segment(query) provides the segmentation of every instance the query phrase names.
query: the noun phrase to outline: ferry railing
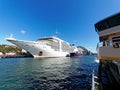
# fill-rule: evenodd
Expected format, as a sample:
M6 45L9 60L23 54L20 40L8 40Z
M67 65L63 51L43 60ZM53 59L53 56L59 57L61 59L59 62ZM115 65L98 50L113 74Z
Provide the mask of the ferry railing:
M97 48L100 47L109 46L113 46L115 44L113 43L118 43L119 42L120 44L120 39L113 39L111 40L107 40L100 42L97 44ZM116 40L117 42L114 41Z
M120 38L114 38L116 39L102 41L103 42L98 42L97 47L97 48L100 47L109 46L113 46L117 44L119 47L120 45Z
M102 47L103 46L103 42L98 42L97 47L98 49L98 47Z
M94 75L94 71L93 69L92 78L92 86L91 90L98 90L99 83L98 82L98 77Z
M99 47L103 47L103 42L98 42L97 44L96 51Z

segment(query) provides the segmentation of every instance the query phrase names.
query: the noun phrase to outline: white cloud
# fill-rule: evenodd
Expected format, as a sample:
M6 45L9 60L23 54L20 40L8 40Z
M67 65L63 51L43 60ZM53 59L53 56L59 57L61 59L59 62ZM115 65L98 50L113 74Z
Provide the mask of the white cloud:
M19 31L22 33L20 34L26 34L26 31L24 30Z

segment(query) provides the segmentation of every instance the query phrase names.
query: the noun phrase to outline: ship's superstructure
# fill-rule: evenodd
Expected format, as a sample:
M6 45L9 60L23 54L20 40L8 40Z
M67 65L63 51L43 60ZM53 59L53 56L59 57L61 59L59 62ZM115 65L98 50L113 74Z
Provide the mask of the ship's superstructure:
M50 37L41 38L36 41L28 41L18 40L11 38L7 38L6 40L18 46L32 54L34 57L39 57L37 58L44 57L64 57L69 55L70 46L69 43L63 40L62 40L59 38L52 36Z
M98 58L100 60L99 65L99 70L98 68L99 73L98 74L100 78L100 82L99 84L100 88L98 89L103 90L109 90L118 89L116 90L120 89L120 13L118 13L116 14L96 23L95 26L96 32L98 33L99 37L99 41L100 41L97 46Z
M98 56L99 60L105 59L108 60L120 60L120 13L118 14L113 16L105 19L95 24L95 28L99 35L100 44L99 42L98 44Z

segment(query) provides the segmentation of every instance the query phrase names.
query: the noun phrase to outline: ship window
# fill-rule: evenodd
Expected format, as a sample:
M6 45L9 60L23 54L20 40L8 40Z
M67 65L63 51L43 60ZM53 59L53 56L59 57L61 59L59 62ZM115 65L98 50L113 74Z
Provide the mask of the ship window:
M120 13L116 15L103 20L95 24L95 27L96 31L102 31L106 29L114 27L120 25Z
M110 42L110 46L114 45L113 44L111 40L108 42Z
M41 50L39 53L39 56L42 56L43 54Z
M115 26L120 25L120 16L116 16L116 17L110 19L109 21L110 27L114 27Z
M61 44L61 48L63 52L68 52L70 50L69 46L66 42L62 42Z
M59 41L57 40L47 40L46 46L47 45L49 46L56 51L59 51Z
M99 31L101 31L105 29L109 28L109 25L107 21L103 21L105 22L102 22L96 25L96 29Z
M104 41L103 44L103 46L109 46L109 41Z
M120 36L116 37L114 37L112 38L113 42L117 42L120 41Z

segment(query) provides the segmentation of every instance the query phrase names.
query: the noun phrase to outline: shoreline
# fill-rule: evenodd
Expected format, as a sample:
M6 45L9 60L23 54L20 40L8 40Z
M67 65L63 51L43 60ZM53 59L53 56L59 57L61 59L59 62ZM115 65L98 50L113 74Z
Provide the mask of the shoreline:
M32 57L34 56L28 55L2 55L4 56L0 56L0 58L23 58Z

